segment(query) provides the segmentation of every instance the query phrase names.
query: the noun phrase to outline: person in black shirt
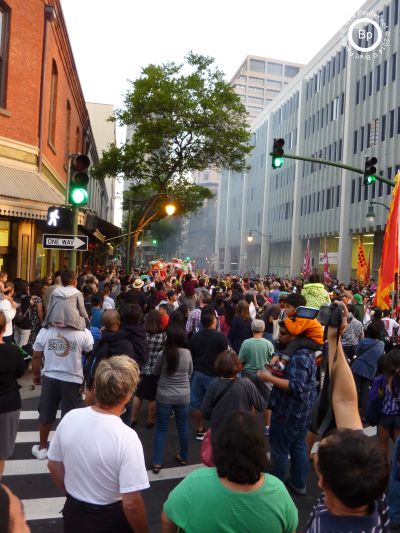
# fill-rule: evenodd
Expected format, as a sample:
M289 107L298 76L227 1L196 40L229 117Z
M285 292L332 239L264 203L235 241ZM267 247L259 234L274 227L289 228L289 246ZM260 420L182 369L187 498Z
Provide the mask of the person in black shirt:
M21 406L21 399L17 379L21 377L25 371L25 361L19 349L16 345L3 342L3 336L6 326L6 318L3 312L0 310L0 429L0 479L4 470L5 462L13 453Z
M196 440L203 440L205 432L202 414L200 408L208 387L216 378L217 376L214 366L215 361L220 353L224 351L228 348L227 338L220 332L216 331L217 323L217 318L213 310L207 307L202 310L201 317L201 324L203 328L190 339L189 348L192 355L194 370L191 385L191 397L190 402L196 426Z

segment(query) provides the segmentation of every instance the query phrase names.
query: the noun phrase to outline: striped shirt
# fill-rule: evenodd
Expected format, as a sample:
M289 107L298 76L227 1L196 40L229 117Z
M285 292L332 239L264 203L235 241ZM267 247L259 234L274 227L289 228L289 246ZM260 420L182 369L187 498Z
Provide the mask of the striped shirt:
M371 514L363 516L339 516L331 514L325 505L324 500L324 494L322 494L317 501L311 513L310 518L305 533L389 533L389 518L388 507L385 495L383 495L381 499L376 501Z

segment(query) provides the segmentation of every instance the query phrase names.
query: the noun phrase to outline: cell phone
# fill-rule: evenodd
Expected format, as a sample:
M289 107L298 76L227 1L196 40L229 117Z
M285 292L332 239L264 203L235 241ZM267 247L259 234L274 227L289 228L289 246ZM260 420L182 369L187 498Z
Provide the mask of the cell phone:
M296 310L296 317L310 319L315 319L319 313L319 309L317 308L303 306L299 306Z

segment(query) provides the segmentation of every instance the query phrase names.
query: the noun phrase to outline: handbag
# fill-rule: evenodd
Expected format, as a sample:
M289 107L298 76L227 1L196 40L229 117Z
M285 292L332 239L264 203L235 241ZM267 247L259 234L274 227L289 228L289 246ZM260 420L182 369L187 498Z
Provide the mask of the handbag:
M205 466L210 467L214 467L213 457L213 453L211 441L211 428L209 428L205 434L202 442L201 447L200 453L201 461ZM224 389L224 390L220 392L214 400L212 404L212 408L213 410L225 394L231 387L235 382L237 380L231 380L228 384Z
M383 375L381 378L376 380L371 387L369 398L370 402L367 408L365 417L367 422L374 426L378 425L381 416L383 404L385 393L385 387L386 381Z

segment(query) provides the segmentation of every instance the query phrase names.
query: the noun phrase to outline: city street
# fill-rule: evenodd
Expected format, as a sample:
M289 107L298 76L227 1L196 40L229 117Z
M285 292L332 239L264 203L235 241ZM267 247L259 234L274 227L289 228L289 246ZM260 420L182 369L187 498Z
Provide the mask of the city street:
M17 437L14 455L6 464L3 482L22 499L32 533L57 533L62 531L61 515L64 499L52 482L47 469L47 461L40 461L34 458L31 453L32 445L38 442L37 419L38 387L33 391L29 391L30 381L30 373L23 380L23 386L21 390L23 400L19 431ZM150 489L143 491L150 531L155 533L160 531L160 515L163 503L167 498L169 493L183 477L196 468L201 467L199 456L200 448L200 443L193 438L190 443L189 462L188 467L177 467L174 461L174 456L178 447L178 440L174 419L171 418L165 454L164 467L158 475L154 475L151 470L152 439L154 430L147 430L143 416L137 430L143 445L151 485ZM299 511L299 524L298 531L303 531L311 509L319 494L314 471L310 476L308 492L306 496L291 495ZM87 443L89 450L91 443Z

